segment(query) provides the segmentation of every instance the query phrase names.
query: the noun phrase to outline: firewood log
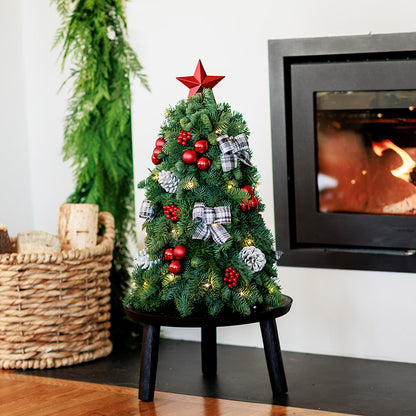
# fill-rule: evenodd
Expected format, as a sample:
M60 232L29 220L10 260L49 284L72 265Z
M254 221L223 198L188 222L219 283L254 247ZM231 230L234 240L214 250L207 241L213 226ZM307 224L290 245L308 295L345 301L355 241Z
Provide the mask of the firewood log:
M4 224L0 223L0 254L5 253L11 253L12 249L10 240L6 226Z
M59 213L58 234L61 239L62 245L62 250L82 249L96 246L97 242L98 218L98 205L90 204L65 204L60 207Z
M17 252L21 254L37 253L48 254L58 254L61 250L61 243L60 239L56 236L47 233L42 231L30 231L18 233L17 238Z
M416 194L414 194L409 197L405 198L402 200L398 202L391 204L387 205L383 208L383 212L385 213L392 214L411 214L415 213L416 209Z

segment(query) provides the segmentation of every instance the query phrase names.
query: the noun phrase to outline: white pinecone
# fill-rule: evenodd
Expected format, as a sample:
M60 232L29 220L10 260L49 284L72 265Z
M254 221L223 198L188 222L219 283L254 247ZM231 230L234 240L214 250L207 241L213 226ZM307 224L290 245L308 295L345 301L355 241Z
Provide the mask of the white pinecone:
M163 170L159 173L158 177L158 181L159 183L167 192L172 193L176 193L178 186L179 180L172 172L164 170Z
M253 246L246 246L240 251L239 256L253 272L257 272L263 269L266 263L266 259L264 253L259 249Z
M143 269L147 269L151 267L154 264L160 261L161 260L150 260L149 256L144 248L143 250L140 250L138 255L134 258L134 262L135 266L140 267Z

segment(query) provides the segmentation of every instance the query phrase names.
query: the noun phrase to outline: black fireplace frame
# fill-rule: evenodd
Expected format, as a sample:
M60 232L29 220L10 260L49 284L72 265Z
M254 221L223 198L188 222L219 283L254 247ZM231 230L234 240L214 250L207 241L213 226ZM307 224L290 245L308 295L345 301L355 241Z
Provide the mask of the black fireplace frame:
M416 272L416 216L372 215L371 214L318 213L315 169L316 155L311 156L311 147L303 149L303 144L297 143L301 134L300 118L295 115L292 106L313 107L313 102L305 102L305 96L295 96L292 78L298 69L300 74L307 66L340 69L339 77L345 76L352 82L347 90L367 90L363 85L354 85L355 77L348 74L350 64L365 67L374 63L403 62L408 69L406 74L416 72L416 33L269 40L270 103L271 103L272 150L273 148L274 203L277 245L284 252L279 262L280 266L319 267L319 268ZM385 89L416 89L416 77L401 76L400 79L407 81L399 85L390 83ZM315 89L305 82L306 101L312 100L311 94ZM303 152L306 156L306 163L299 156ZM308 185L299 192L299 185ZM314 238L321 233L325 238ZM365 238L357 239L360 233Z

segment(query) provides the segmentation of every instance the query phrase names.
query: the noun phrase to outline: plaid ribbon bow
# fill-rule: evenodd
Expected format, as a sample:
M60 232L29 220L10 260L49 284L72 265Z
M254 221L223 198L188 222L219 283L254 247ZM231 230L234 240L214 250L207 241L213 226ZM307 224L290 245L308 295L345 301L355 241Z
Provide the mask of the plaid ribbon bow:
M141 207L139 213L139 217L144 219L149 220L153 219L156 215L155 207L151 206L151 201L147 200L144 200L141 205Z
M216 139L219 144L220 149L222 153L221 157L221 161L222 167L224 172L227 172L237 167L237 163L238 159L247 165L251 167L250 156L248 152L249 147L247 137L243 132L235 137L225 135L221 136Z
M196 202L193 210L192 217L195 222L200 222L192 237L194 239L207 240L212 236L213 240L218 244L223 244L230 238L230 234L226 230L221 224L231 224L231 212L229 206L207 207L203 202Z

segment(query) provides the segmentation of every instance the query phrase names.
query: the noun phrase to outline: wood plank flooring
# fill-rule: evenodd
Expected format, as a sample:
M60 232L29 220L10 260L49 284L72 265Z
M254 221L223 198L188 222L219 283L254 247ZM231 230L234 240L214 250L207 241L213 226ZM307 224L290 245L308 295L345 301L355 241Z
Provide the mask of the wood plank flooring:
M159 392L155 393L155 401L147 403L138 401L137 394L137 389L40 377L24 375L0 370L0 416L133 416L137 415L154 416L270 416L340 416L342 414L322 411L218 399Z

